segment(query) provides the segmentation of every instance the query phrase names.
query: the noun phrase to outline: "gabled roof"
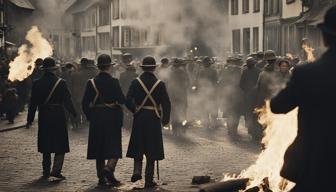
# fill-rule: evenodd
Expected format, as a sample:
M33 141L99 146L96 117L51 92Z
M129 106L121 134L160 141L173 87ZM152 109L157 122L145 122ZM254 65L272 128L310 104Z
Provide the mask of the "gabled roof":
M35 8L29 0L8 0L17 6L21 8L29 9L31 10L35 10Z

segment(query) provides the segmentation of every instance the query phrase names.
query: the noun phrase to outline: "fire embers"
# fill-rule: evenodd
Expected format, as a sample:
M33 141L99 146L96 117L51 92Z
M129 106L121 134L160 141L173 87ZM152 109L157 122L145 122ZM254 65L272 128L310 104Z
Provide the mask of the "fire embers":
M18 51L18 56L9 64L10 66L10 70L8 79L11 81L22 81L28 77L32 74L35 67L34 61L38 58L43 58L51 56L53 54L53 50L51 45L49 43L42 35L37 26L34 26L27 32L26 39L30 44L30 45L25 44L21 45L21 46Z
M270 109L270 102L266 101L266 106L258 110L259 114L259 121L264 127L264 136L262 142L264 146L264 149L258 157L254 165L241 172L239 176L235 176L225 175L224 181L240 178L249 178L249 183L246 189L255 190L257 186L260 190L258 191L266 191L260 188L266 188L270 189L275 192L288 191L295 185L286 181L280 176L280 171L283 165L283 159L285 152L288 147L293 141L297 134L297 109L296 109L289 113L284 115L277 115L272 113Z

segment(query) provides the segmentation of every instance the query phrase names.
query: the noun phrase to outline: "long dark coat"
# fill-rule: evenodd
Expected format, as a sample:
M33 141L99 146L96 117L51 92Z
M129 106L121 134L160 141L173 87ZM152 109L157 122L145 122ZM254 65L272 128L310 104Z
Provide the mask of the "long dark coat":
M335 62L336 58L336 49L325 52L321 59L316 62L297 67L294 71L290 81L285 89L281 91L278 95L271 100L271 110L275 113L286 113L299 106L298 119L298 134L294 142L288 149L285 155L285 160L283 169L281 173L282 176L297 183L296 191L303 191L307 192L318 191L333 191L333 185L335 178L336 163L336 158L334 153L336 144L335 136L336 134L335 116L336 102L336 78L335 74L336 68Z
M119 79L122 90L124 94L127 94L127 92L130 86L132 81L138 77L138 75L135 70L133 71L129 69L125 69L127 70L125 71L120 74L120 78Z
M190 88L190 84L188 75L186 71L186 70L174 67L172 67L171 76L169 77L171 77L168 83L168 90L172 105L172 109L171 120L177 122L181 122L186 119L186 116L188 104L188 91Z
M127 102L126 104L129 110L134 113L133 126L131 136L127 153L127 157L138 159L142 159L144 154L148 158L152 160L160 160L164 159L164 151L162 135L162 124L165 125L169 123L171 106L169 97L164 83L161 81L155 90L152 95L157 104L161 105L162 111L162 119L158 118L154 110L141 109L140 111L136 112L136 106L139 106L142 102L146 95L145 91L143 89L138 81L134 80L131 85L127 95ZM157 79L153 73L148 72L144 72L140 77L149 90L156 83ZM149 99L146 104L146 106L153 106Z
M123 114L121 106L105 107L98 107L92 106L96 93L95 89L90 81L88 81L85 90L84 96L82 102L82 107L85 114L90 123L87 157L89 159L102 159L121 158L122 156L121 130L123 123ZM96 102L96 105L100 105L105 103L109 104L112 103L125 104L125 98L123 94L118 80L114 78L109 74L105 72L100 72L94 79L97 88L100 94Z
M42 153L65 153L69 152L69 145L67 127L66 120L65 109L73 115L76 116L75 110L71 100L71 95L64 80L61 80L47 104L45 102L48 96L54 85L58 79L58 77L52 73L47 72L39 79L34 81L32 88L31 97L28 113L27 122L31 124L34 120L36 110L38 109L38 151Z
M250 67L252 68L245 68L242 72L242 73L239 86L243 91L245 103L245 112L252 112L256 106L256 87L260 71L259 69L255 67Z

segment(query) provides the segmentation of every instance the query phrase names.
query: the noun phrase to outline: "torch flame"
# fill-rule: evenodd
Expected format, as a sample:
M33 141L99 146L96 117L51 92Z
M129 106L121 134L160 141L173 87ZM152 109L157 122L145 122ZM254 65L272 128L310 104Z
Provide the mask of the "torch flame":
M260 114L259 117L259 122L265 126L264 136L262 142L265 146L265 149L262 151L254 165L241 172L239 176L233 177L236 178L250 178L249 187L258 186L262 183L265 178L268 178L270 188L275 192L288 191L295 185L285 180L280 176L280 171L282 167L283 163L283 159L285 152L288 147L293 141L297 134L297 109L294 110L287 114L283 115L284 114L279 115L273 114L270 109L270 102L266 101L266 106L256 111ZM233 178L232 176L228 175L225 175L224 180L225 181Z
M312 62L315 61L316 57L315 59L314 53L313 53L315 49L311 47L307 44L306 43L302 45L302 47L306 53L307 55L307 60L308 62Z
M33 26L27 33L27 34L25 38L29 41L30 45L25 44L21 45L18 51L18 56L8 65L10 66L8 79L11 81L22 81L31 75L35 67L35 63L34 63L36 59L41 58L43 59L52 55L53 53L52 47L49 43L42 35L37 26Z

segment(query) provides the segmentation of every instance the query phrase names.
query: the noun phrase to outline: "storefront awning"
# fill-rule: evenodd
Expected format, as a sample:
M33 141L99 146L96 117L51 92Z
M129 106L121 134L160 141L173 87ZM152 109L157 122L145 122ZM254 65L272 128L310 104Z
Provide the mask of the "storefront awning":
M21 8L32 10L35 10L35 8L29 0L8 0L17 6Z

